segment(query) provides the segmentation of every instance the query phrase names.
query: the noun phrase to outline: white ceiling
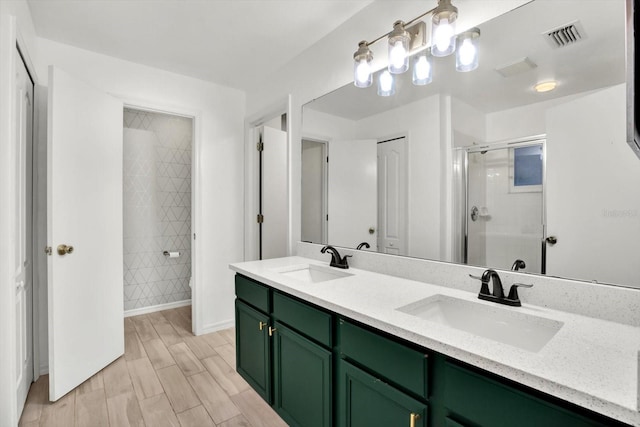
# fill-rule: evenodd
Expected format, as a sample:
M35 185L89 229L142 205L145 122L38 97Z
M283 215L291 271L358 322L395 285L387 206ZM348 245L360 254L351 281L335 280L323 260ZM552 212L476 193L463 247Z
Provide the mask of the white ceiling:
M244 90L252 86L252 82L276 70L322 38L374 0L27 0L38 36L107 55Z

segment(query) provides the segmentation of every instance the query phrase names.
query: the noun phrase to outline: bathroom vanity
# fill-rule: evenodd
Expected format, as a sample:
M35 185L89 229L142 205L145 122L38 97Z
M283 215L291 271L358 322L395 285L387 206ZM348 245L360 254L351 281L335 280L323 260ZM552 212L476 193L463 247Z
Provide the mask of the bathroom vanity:
M328 267L328 263L301 257L292 257L234 264L236 297L237 370L289 425L312 426L596 426L640 425L638 406L638 353L640 349L640 328L528 304L516 308L478 300L477 294L353 268L344 270Z

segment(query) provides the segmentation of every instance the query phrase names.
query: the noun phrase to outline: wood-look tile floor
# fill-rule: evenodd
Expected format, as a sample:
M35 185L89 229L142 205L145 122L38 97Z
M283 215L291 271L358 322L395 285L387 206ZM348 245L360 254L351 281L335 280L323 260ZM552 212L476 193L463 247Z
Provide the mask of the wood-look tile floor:
M170 310L132 317L125 319L125 354L55 403L48 402L48 376L42 376L31 387L20 421L20 426L56 426L65 427L136 426L159 427L163 426L272 427L287 426L278 416L235 371L235 330L230 329L196 337L191 332L191 307L183 307Z

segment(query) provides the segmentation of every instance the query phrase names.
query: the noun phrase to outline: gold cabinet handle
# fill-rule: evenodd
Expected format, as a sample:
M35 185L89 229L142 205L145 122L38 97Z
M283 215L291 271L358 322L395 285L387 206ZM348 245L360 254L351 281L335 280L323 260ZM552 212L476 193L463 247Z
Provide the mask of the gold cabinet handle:
M259 324L259 330L261 331L263 330L266 325L267 327L267 323L265 322L260 321Z
M269 335L270 337L274 335L272 334L278 330L275 328L269 327Z
M415 413L411 413L410 416L410 427L416 427L416 421L420 419L420 415Z
M62 256L68 254L72 254L74 250L73 246L69 245L62 244L58 245L57 250L58 254Z

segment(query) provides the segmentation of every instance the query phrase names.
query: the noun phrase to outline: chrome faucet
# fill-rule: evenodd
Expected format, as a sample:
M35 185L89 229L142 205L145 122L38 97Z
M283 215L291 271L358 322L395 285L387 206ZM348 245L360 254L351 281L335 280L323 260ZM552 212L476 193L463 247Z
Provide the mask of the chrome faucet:
M327 245L321 249L321 253L326 253L327 251L331 254L332 258L329 266L338 268L347 269L349 268L347 258L353 255L345 255L343 258L333 246Z
M501 280L497 271L488 268L482 275L481 277L474 276L470 274L469 276L473 278L481 281L481 289L478 295L479 299L490 301L511 306L521 306L521 302L517 290L520 287L530 288L534 286L530 284L515 283L511 286L508 296L505 297ZM492 281L492 292L489 291L489 282Z

